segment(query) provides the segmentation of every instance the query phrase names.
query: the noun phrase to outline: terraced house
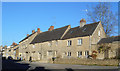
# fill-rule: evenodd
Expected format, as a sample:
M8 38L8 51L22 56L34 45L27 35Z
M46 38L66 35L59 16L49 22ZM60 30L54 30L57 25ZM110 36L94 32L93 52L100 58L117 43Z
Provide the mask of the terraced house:
M54 57L67 58L88 58L88 55L90 55L93 53L91 52L95 50L96 49L92 46L95 45L103 38L106 38L106 34L105 33L102 25L100 21L95 23L87 24L86 23L85 19L81 19L80 21L80 25L76 27L72 28L71 27L70 25L65 26L60 28L54 29L54 26L50 26L50 29L49 27L48 31L38 33L34 34L36 33L30 35L21 41L20 42L20 53L19 53L21 58L24 58L24 60L29 60L36 61L36 60L48 62L47 61L50 59Z
M29 53L30 49L29 50L29 45L33 39L34 39L37 34L41 33L40 28L37 28L37 31L33 30L32 29L32 34L29 35L28 33L27 35L24 39L19 42L19 47L18 45L19 51L19 56L18 54L19 59L24 60L26 60L27 54Z
M2 53L4 54L2 54L3 56L4 57L9 58L10 57L14 59L17 59L17 54L19 53L18 50L18 44L14 42L13 41L12 45L11 45L7 47L6 45L6 49L5 47Z

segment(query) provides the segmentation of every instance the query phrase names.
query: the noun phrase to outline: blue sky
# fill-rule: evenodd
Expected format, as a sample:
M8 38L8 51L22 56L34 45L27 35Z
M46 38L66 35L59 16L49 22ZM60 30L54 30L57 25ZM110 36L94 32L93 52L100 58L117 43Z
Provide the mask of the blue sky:
M80 19L85 18L88 24L92 22L87 21L86 8L87 10L91 9L87 7L92 6L94 6L98 3L94 2L93 3L91 2L3 2L2 5L2 45L11 45L13 41L14 42L18 43L21 40L26 37L27 34L31 34L32 30L37 30L39 27L42 32L47 31L50 26L53 25L57 28L62 27L66 25L71 25L71 27L75 27L80 25L79 24ZM111 8L113 12L113 13L117 11L118 11L118 6L117 2L113 2L109 4L111 4Z

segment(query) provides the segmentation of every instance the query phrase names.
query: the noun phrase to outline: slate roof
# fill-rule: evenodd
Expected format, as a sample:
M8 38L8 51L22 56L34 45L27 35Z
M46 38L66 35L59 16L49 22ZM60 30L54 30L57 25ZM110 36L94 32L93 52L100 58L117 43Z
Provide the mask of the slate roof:
M111 43L115 41L120 41L120 36L116 36L114 37L102 38L98 43L98 44L107 43Z
M19 43L29 38L31 36L37 32L33 32L35 33L31 34L23 39L23 40L22 39Z
M63 38L63 39L67 39L71 38L80 37L92 35L92 34L96 28L99 23L100 22L94 22L96 23L87 24L82 27L78 27L80 26L73 28L71 28L66 34Z
M47 41L55 40L59 40L62 36L68 27L70 25L56 29L52 30L53 31L48 31L40 33L35 37L31 43L31 44L44 42Z

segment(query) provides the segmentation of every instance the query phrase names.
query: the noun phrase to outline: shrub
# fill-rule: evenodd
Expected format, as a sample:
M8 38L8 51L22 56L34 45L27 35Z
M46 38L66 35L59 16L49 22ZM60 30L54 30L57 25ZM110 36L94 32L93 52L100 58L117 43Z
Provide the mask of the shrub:
M92 51L92 55L91 55L93 59L96 59L97 55L97 51L93 50L95 51Z

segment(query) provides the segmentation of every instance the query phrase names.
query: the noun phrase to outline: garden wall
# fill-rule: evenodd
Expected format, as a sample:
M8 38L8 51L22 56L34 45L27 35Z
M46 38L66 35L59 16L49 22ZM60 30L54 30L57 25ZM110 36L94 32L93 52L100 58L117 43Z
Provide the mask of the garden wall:
M106 59L102 60L98 59L83 59L75 58L77 59L71 58L73 59L56 59L54 62L54 63L59 64L72 64L85 65L96 65L109 66L118 66L119 60L117 59Z

